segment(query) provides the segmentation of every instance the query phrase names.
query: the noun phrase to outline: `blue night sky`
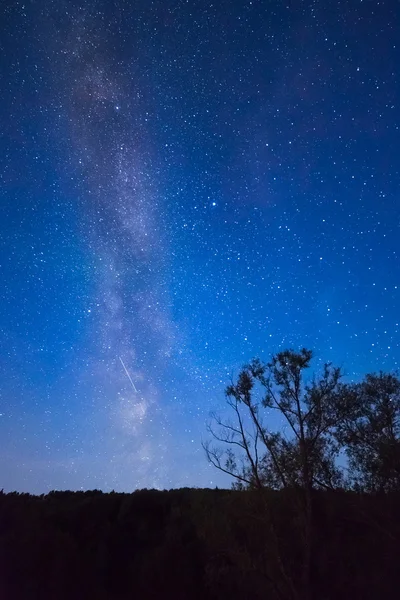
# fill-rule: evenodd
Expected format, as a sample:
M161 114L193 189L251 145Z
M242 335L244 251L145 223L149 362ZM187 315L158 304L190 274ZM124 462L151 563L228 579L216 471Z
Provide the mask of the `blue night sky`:
M255 355L266 359L279 349L309 347L315 351L315 369L327 360L343 366L348 379L357 379L369 371L396 369L400 364L399 167L399 115L400 15L396 1L323 1L148 0L110 2L29 0L1 3L0 201L0 488L39 493L55 489L101 488L128 491L138 487L229 486L229 481L207 464L201 445L210 411L224 406L224 389L232 373Z

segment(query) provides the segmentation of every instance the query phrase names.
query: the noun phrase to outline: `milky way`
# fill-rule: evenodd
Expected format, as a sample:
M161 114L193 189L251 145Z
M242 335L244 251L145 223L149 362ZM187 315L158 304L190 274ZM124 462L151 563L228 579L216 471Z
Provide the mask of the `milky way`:
M224 386L243 363L257 355L266 358L281 348L307 346L316 351L315 369L328 359L343 366L347 378L356 379L369 371L397 368L399 361L399 162L398 52L395 3L352 2L327 8L327 3L177 2L38 2L2 9L4 76L2 95L1 181L4 216L0 222L2 295L0 306L1 351L0 487L40 492L55 488L92 488L130 490L139 487L229 484L207 465L201 447L209 412L224 406Z
M148 144L146 127L140 123L140 89L126 84L128 64L116 62L101 15L81 11L71 16L63 45L55 48L56 60L53 68L68 74L67 78L54 76L56 91L60 91L62 112L68 116L68 131L71 137L66 153L71 152L76 165L77 179L81 185L82 235L87 236L88 248L93 257L95 289L88 309L92 318L90 349L93 356L88 358L88 369L94 373L100 385L100 395L108 399L110 424L116 444L112 449L112 461L122 454L137 478L144 471L147 482L158 485L158 473L163 472L163 436L160 430L155 444L147 426L154 421L160 394L159 382L167 362L172 360L175 341L175 327L170 314L170 304L165 278L166 237L160 223L163 209ZM157 419L157 427L161 430L161 422Z

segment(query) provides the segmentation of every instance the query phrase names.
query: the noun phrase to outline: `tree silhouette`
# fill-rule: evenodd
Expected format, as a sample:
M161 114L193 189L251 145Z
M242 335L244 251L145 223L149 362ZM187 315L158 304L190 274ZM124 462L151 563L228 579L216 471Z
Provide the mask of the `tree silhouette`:
M361 383L341 385L336 398L336 411L338 426L336 436L338 442L345 450L348 460L348 485L357 491L376 492L386 492L394 490L400 490L400 379L395 375L382 373L376 374L368 374Z
M327 363L320 378L314 377L308 385L304 381L304 371L309 368L312 357L311 350L303 349L299 352L288 350L276 354L267 365L256 359L242 369L236 382L232 382L226 389L227 403L233 414L234 420L223 419L217 414L212 414L213 422L207 425L214 441L222 442L224 447L214 445L209 441L203 444L210 462L217 468L235 477L237 488L257 488L270 487L275 489L292 486L308 489L317 488L334 489L341 483L341 474L334 461L339 451L339 444L333 440L332 432L337 425L338 412L333 409L332 400L338 392L341 372ZM265 422L273 411L281 418L281 424L274 430Z

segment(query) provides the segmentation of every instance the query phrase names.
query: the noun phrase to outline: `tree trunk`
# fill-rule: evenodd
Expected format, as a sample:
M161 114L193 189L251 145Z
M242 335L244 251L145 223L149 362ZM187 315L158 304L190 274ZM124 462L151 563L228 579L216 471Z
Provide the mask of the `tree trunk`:
M304 528L303 537L304 541L302 573L301 575L302 583L302 595L305 600L311 600L311 573L312 551L313 525L312 489L312 484L306 447L304 436L303 428L301 428L302 436L300 440L300 448L302 464L303 491L304 495Z

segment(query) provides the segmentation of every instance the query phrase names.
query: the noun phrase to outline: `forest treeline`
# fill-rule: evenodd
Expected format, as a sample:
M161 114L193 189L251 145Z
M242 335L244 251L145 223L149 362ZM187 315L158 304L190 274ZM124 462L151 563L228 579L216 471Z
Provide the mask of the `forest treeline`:
M232 490L186 489L165 491L141 490L131 494L92 492L54 492L40 496L0 493L0 598L54 599L87 598L124 600L129 598L220 599L322 600L355 598L372 599L391 597L399 591L400 575L400 381L395 373L368 374L359 383L344 383L340 369L326 363L319 374L308 376L313 353L305 349L298 352L287 350L274 355L268 364L256 359L244 367L226 389L226 409L212 415L208 428L209 438L203 444L209 463L232 476Z
M263 517L263 501L256 491L244 492L233 490L180 489L167 491L143 490L130 494L91 492L54 492L42 497L25 494L0 494L0 597L9 600L119 600L169 598L176 600L264 599L285 597L285 586L276 557L275 540L271 539L268 522ZM399 551L400 529L399 494L366 495L349 492L318 491L315 498L315 537L312 557L313 597L323 600L352 599L376 599L396 597L400 585ZM279 552L288 576L300 585L303 544L300 533L301 527L290 489L266 493L279 543Z

